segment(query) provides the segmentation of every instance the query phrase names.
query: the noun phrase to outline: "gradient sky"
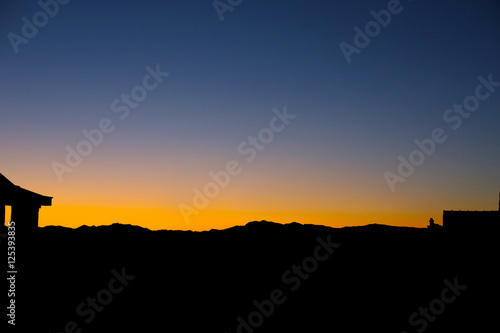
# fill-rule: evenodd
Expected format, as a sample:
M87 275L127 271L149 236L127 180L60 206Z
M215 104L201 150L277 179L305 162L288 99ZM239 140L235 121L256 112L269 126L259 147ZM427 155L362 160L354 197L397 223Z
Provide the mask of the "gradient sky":
M401 1L401 13L392 15L391 22L347 63L339 45L343 42L354 45L355 27L362 29L374 19L369 11L386 9L389 1L245 1L225 13L222 22L210 0L170 1L153 0L135 1L71 1L59 7L59 11L15 52L8 33L22 36L23 16L31 22L41 8L37 2L6 0L0 6L0 171L15 184L53 198L53 206L40 209L40 225L76 226L127 223L155 229L209 230L265 219L283 223L296 222L339 226L378 223L424 227L431 216L440 224L443 209L497 210L500 185L500 86L455 130L442 118L446 111L475 93L479 75L500 83L500 5L494 1L481 0L469 1ZM442 128L448 138L392 192L383 174L387 171L397 173L399 154L406 158L417 148L413 140L430 138L434 128ZM65 163L67 145L74 149L85 137L81 131L96 129L103 118L109 118L115 127L71 173L65 173L59 182L51 163ZM183 204L193 207L194 188L201 190L212 181L208 173L222 171L231 160L238 161L241 171L187 222L178 207ZM122 121L111 107L113 101L141 85L149 67L157 68L170 74ZM270 125L274 110L297 114L252 161L238 152L238 146Z

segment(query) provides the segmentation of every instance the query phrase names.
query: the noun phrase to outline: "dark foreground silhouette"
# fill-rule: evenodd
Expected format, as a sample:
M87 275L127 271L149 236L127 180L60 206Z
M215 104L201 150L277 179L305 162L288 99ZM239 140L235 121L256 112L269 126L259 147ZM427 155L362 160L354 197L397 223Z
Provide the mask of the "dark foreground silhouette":
M251 222L245 226L207 232L153 231L134 226L118 225L72 229L57 227L45 227L24 235L17 235L16 330L39 332L348 332L485 332L497 327L498 307L498 231L448 232L442 228L411 228L374 225L336 229L327 227L294 223L284 225L268 222Z

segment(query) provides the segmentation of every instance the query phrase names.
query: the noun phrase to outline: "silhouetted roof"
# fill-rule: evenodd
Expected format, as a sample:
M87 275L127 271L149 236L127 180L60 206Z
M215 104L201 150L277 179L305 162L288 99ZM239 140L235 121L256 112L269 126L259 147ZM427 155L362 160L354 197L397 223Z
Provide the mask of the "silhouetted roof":
M2 174L0 172L0 200L1 204L7 205L22 204L22 203L29 204L36 204L42 206L51 206L52 202L52 197L44 196L34 192L25 189L15 185Z
M15 186L14 184L7 179L4 175L0 173L0 189L1 189L5 187L11 186Z

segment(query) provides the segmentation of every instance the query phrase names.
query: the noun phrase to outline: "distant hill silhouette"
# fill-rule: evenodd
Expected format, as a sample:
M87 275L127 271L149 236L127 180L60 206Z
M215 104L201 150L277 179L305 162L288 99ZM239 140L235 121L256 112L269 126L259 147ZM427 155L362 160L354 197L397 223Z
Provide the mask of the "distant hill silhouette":
M183 231L152 231L137 226L116 224L96 227L83 226L75 229L54 226L41 228L20 240L20 257L17 287L17 327L42 332L65 332L65 327L83 332L326 332L415 332L423 327L423 320L412 326L408 317L441 296L446 281L468 287L432 321L426 323L425 332L465 332L480 331L495 323L497 314L496 295L498 247L497 236L452 234L437 230L379 225L339 228L291 223L286 225L263 221L227 229L201 232ZM268 306L272 296L282 303ZM257 327L250 326L248 316L254 313L250 318ZM300 268L300 274L293 271L294 264ZM260 321L257 304L261 307ZM93 297L95 309L90 306Z

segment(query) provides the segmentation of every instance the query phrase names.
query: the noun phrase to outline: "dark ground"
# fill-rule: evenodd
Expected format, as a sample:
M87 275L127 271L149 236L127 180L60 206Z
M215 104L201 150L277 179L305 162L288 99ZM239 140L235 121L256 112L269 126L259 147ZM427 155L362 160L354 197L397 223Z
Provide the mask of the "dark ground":
M153 231L138 227L121 225L72 229L57 227L44 227L29 235L17 235L16 330L26 332L257 332L479 332L496 331L498 327L498 234L491 231L451 233L440 228L435 230L374 225L338 229L294 223L283 225L267 222L251 222L245 226L210 232ZM430 310L427 319L419 310L433 306L436 316ZM408 318L415 312L413 325ZM272 297L278 304L269 305ZM293 271L293 265L298 265L301 269ZM92 298L96 299L93 309Z

